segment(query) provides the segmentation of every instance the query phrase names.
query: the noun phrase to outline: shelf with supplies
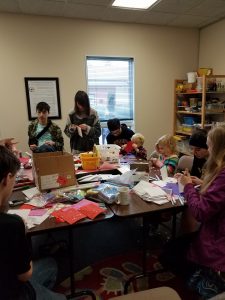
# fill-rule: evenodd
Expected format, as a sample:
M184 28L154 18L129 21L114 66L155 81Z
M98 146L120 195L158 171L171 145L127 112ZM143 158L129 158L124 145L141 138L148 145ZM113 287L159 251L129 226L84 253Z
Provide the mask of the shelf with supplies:
M174 81L174 122L173 127L174 131L174 135L181 136L187 139L189 138L195 128L204 128L208 130L212 128L212 126L225 122L225 75L211 75L209 76L203 75L200 77L196 77L196 82L190 83L186 80L179 79Z

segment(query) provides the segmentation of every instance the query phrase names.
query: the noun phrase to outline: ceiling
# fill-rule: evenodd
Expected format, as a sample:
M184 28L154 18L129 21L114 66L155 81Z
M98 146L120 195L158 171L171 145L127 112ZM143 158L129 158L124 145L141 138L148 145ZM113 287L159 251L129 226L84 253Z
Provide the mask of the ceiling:
M56 16L70 18L89 19L93 20L117 22L160 25L165 26L172 26L194 28L202 28L220 20L225 17L225 0L159 0L154 7L147 10L130 10L117 8L111 6L113 0L0 0L0 12L5 12L23 14L50 16Z

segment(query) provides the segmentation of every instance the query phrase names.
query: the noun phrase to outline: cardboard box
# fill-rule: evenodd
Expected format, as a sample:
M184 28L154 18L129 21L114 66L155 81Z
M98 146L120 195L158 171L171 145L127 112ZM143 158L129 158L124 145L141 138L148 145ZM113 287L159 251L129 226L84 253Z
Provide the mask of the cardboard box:
M149 163L147 162L134 162L136 163L131 163L130 165L130 169L132 170L137 169L137 171L147 172L148 174L149 170Z
M41 191L55 188L59 188L77 184L76 183L75 172L73 158L72 154L65 152L47 152L45 153L33 153L33 172L35 183Z

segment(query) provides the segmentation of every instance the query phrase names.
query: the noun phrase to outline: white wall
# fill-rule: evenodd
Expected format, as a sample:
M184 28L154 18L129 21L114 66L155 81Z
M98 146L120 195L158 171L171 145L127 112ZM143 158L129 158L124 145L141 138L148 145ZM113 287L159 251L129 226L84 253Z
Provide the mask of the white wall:
M200 31L199 58L199 66L202 67L209 67L213 68L213 73L216 75L224 75L225 73L225 38L224 40L225 32L225 19L205 28Z
M24 81L24 77L59 77L62 114L62 120L55 121L64 129L67 113L73 106L74 93L79 89L86 90L85 61L86 55L119 56L134 57L135 61L135 118L136 132L142 132L146 138L146 146L148 150L152 150L156 139L163 134L172 132L173 116L173 90L175 78L185 78L187 71L196 70L198 63L199 30L183 29L155 26L103 22L57 18L6 14L0 14L0 101L1 105L0 126L1 135L5 137L13 136L19 141L21 150L27 150L27 135L28 117ZM68 150L68 138L65 137L67 149Z

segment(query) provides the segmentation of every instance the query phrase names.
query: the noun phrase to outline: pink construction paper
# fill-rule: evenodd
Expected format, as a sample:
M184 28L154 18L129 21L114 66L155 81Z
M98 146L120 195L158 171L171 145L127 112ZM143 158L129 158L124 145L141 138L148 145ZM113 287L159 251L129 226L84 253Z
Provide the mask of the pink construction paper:
M83 199L77 203L71 206L74 207L72 208L78 209L82 207L90 204L94 204L94 205L98 206L98 204L89 200L85 199Z
M47 211L47 209L32 209L29 214L29 216L43 216Z

